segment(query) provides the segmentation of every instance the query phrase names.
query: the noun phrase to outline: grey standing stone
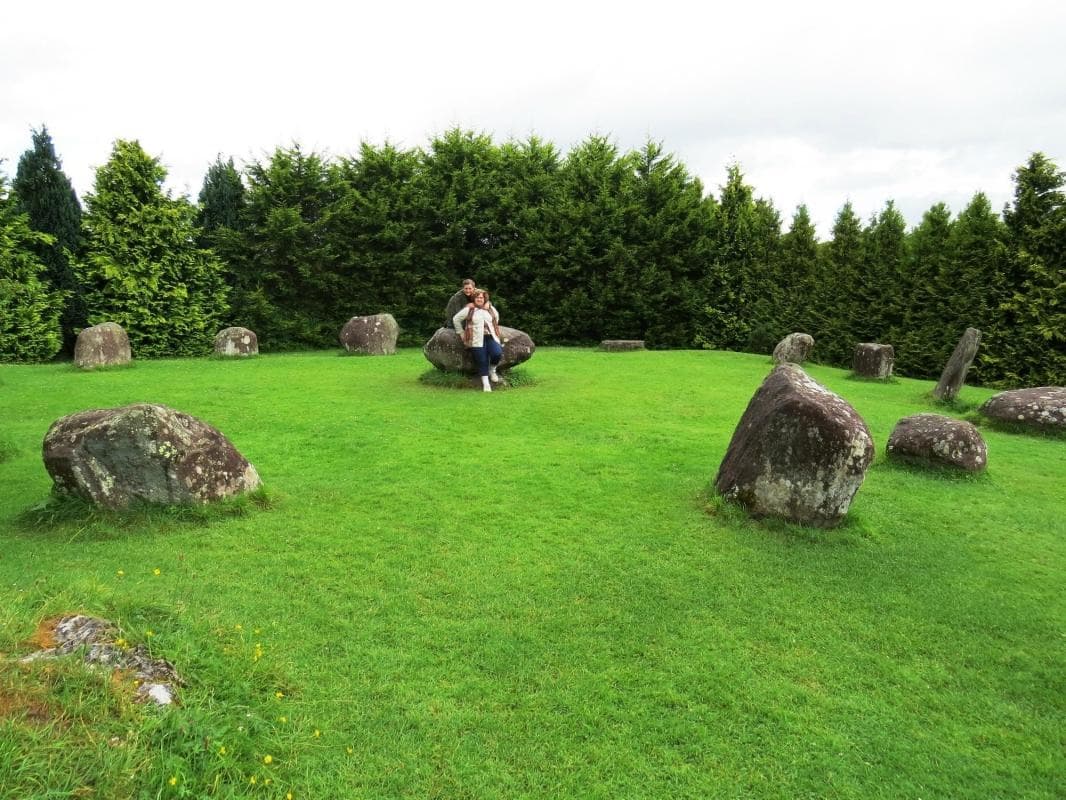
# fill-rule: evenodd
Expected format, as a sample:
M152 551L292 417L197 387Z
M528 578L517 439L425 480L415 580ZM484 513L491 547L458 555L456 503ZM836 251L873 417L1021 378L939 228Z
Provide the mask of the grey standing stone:
M799 366L784 363L773 370L753 396L734 433L715 480L715 489L727 500L743 505L752 515L781 517L793 522L831 528L844 518L874 456L874 444L866 423L847 402L810 378Z
M341 331L339 338L348 353L355 353L369 355L388 355L395 354L399 330L398 324L392 315L387 313L367 316L359 316L351 318Z
M81 369L123 365L131 362L132 356L128 335L121 326L113 322L105 322L82 330L78 335L75 346L74 364Z
M953 467L970 472L981 472L987 467L987 446L976 427L968 422L933 413L922 413L906 417L898 421L891 434L886 447L887 456L901 460L921 464Z
M1047 386L1006 391L995 395L985 402L978 410L990 419L1022 426L1037 431L1066 431L1066 387Z
M261 484L255 469L217 429L194 417L163 405L136 404L117 408L89 410L64 417L51 424L43 442L43 461L57 492L76 495L96 505L114 509L126 507L134 502L172 505L206 503L250 491Z
M453 329L443 327L438 329L424 347L423 352L427 360L437 369L447 372L455 372L467 375L477 375L478 371L472 356ZM503 353L497 371L503 372L527 361L531 358L536 348L532 339L522 331L504 326L500 326Z
M977 353L982 333L977 329L972 327L966 329L949 359L933 392L933 396L938 399L950 401L956 398L965 382L966 375Z
M251 330L241 327L230 327L217 332L214 342L214 351L216 355L223 357L247 357L259 354L257 335Z
M778 343L773 352L773 360L775 364L789 363L802 364L808 359L814 346L814 338L808 334L799 332L794 332L785 337Z
M856 345L853 360L853 371L856 375L884 380L892 376L894 361L894 348L891 344L868 343L860 343Z

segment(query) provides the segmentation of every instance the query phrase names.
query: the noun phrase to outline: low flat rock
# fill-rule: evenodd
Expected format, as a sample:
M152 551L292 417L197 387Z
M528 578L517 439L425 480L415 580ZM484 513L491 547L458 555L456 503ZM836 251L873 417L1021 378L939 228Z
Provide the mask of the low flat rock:
M992 420L1019 425L1038 431L1066 431L1066 387L1048 386L1005 391L995 395L979 407L980 413Z
M794 332L783 338L776 346L773 352L773 360L775 364L789 363L802 364L809 358L815 344L813 337L808 334L800 332Z
M113 322L106 322L83 329L78 335L75 346L74 362L77 367L88 370L96 368L129 364L132 359L131 349L128 335L121 326Z
M229 327L218 332L214 340L214 353L221 357L246 357L258 355L259 351L257 335L251 330L241 327Z
M892 376L894 361L894 348L891 344L869 343L860 343L856 345L853 357L853 372L858 376L885 380Z
M823 527L836 526L846 514L874 456L874 444L865 421L847 402L810 378L799 366L788 363L775 367L752 398L735 431L715 480L715 488L726 500L740 504L755 516L776 516L798 523Z
M44 466L54 481L54 491L78 496L96 505L116 510L137 502L171 505L207 503L253 490L261 484L257 471L217 429L194 417L163 405L136 404L117 408L88 410L61 418L50 426L43 443Z
M398 324L391 314L378 314L374 315L352 317L340 332L339 338L346 351L352 354L375 355L391 355L396 353L399 328Z
M427 360L436 368L446 372L455 372L467 375L477 375L478 371L472 356L453 329L441 327L437 330L423 348L423 352ZM504 372L529 360L536 349L534 342L527 334L517 329L501 326L500 331L503 341L503 354L496 371Z
M898 421L891 434L886 447L886 452L889 457L917 464L952 467L970 472L981 472L987 467L987 447L977 428L969 422L931 413L922 413L906 417Z
M623 352L641 350L645 349L645 340L603 340L600 344L600 349L609 352Z

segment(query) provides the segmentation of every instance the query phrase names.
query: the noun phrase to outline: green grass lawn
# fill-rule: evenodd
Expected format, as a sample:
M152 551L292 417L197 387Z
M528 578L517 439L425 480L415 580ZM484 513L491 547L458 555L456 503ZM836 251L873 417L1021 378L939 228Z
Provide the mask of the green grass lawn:
M430 367L416 348L391 357L341 357L331 352L268 356L249 361L189 360L138 362L132 368L83 374L66 365L0 367L0 779L0 797L527 798L1062 798L1066 780L1066 441L982 429L990 450L987 474L970 479L894 466L883 457L888 434L899 417L930 409L930 381L859 382L840 370L811 366L810 375L851 402L870 425L878 455L844 525L830 532L753 520L707 494L735 425L770 366L765 356L693 351L606 354L590 350L541 348L524 369L527 385L493 394L429 386L418 379ZM269 507L237 506L216 514L137 512L124 515L43 510L51 486L39 453L49 423L74 411L148 401L168 404L215 424L256 465L268 489ZM40 622L75 610L113 619L129 640L173 661L186 680L178 708L134 705L128 686L71 661L19 665ZM966 386L956 416L994 393Z

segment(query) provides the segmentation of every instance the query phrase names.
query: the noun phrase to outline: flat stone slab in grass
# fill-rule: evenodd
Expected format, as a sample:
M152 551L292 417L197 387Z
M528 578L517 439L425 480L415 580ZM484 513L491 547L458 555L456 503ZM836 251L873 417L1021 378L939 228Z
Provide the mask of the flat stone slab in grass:
M797 365L787 363L776 367L754 394L735 431L715 480L715 488L726 500L740 504L755 516L773 516L803 524L830 528L842 521L874 457L874 444L865 421L846 401L814 381Z
M113 509L124 508L135 502L170 505L199 504L219 500L253 490L261 484L257 471L217 429L194 417L163 405L137 404L117 408L88 410L61 418L51 425L43 442L43 462L54 483L54 491L74 495L96 505Z
M952 467L971 472L982 472L987 466L987 446L976 427L969 422L931 413L924 413L906 417L898 421L891 434L886 447L887 456L912 463Z
M121 326L113 322L106 322L83 329L78 335L75 346L74 364L81 369L90 369L129 364L132 359L131 349L128 335Z
M950 401L956 398L965 382L965 378L978 350L981 338L981 332L975 328L967 328L960 339L946 365L936 386L933 391L933 396L940 400Z
M378 314L376 315L352 317L340 332L339 338L347 353L370 355L391 355L396 353L399 325L391 314Z
M1037 431L1066 431L1066 387L1049 386L1005 391L995 395L979 407L980 413L992 420L1022 426Z
M772 358L775 364L790 363L803 364L809 357L814 345L814 338L808 334L800 332L794 332L783 338L774 349Z
M423 352L427 360L436 368L446 372L454 372L466 375L478 375L478 370L470 353L453 329L442 327L437 330L423 348ZM500 330L503 341L503 352L497 371L502 373L530 359L536 348L532 339L525 333L517 329L501 326Z
M177 689L183 682L172 664L166 660L153 658L144 645L127 646L114 625L108 620L77 614L62 617L52 625L42 625L34 639L43 640L43 648L20 659L23 663L56 658L80 651L84 662L92 666L122 671L132 675L136 682L135 696L138 700L154 702L159 705L168 705L174 702Z
M894 348L891 344L868 343L858 343L853 356L853 372L859 376L884 380L891 377L894 363Z
M218 332L214 340L214 353L221 357L247 357L259 354L257 335L251 330L241 327L229 327Z
M641 350L645 349L645 340L603 340L600 344L600 349L609 352L621 352Z

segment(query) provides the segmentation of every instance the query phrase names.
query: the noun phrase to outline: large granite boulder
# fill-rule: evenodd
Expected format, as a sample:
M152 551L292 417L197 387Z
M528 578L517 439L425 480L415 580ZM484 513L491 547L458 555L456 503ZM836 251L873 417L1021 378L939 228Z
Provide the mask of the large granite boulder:
M845 516L874 456L874 444L866 423L846 401L814 381L798 366L786 363L775 367L752 398L737 427L715 479L715 488L725 499L740 504L755 516L778 516L797 523L826 527L837 525Z
M894 348L891 344L868 343L860 343L856 345L853 357L853 372L858 376L885 380L891 377L894 363Z
M230 327L217 332L214 342L214 353L221 357L244 357L259 355L257 335L251 330L241 327Z
M81 330L77 337L74 355L74 362L77 367L84 369L123 365L130 363L132 358L128 335L119 324L111 322L106 322Z
M1048 386L1007 391L996 394L979 407L979 411L992 420L1018 425L1038 431L1066 431L1066 387Z
M340 337L341 343L348 352L371 356L390 356L396 353L396 340L400 334L400 328L392 314L372 314L366 317L352 317L341 330Z
M949 359L933 392L933 396L938 399L948 401L954 400L958 395L964 383L968 371L977 353L982 333L976 328L967 328Z
M891 434L886 447L886 454L893 458L919 464L953 467L970 472L981 472L987 467L987 447L977 428L968 422L933 413L922 413L906 417L898 421Z
M478 371L472 356L453 329L441 327L437 330L423 348L424 356L438 369L448 372L456 372L466 375L476 375ZM535 352L535 344L527 334L517 329L501 326L500 330L503 341L503 354L496 371L504 372L528 360Z
M783 338L776 346L773 352L773 360L775 364L789 363L802 364L808 359L814 346L814 338L808 334L799 332L794 332Z
M250 491L261 484L255 469L217 429L194 417L163 405L136 404L117 408L89 410L61 418L50 426L43 443L43 461L57 492L76 495L96 505L116 509L138 502L173 505L206 503Z

